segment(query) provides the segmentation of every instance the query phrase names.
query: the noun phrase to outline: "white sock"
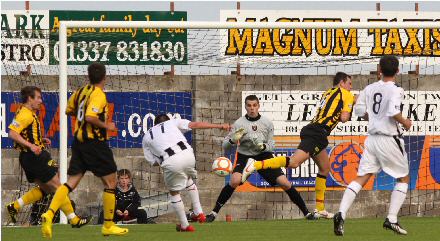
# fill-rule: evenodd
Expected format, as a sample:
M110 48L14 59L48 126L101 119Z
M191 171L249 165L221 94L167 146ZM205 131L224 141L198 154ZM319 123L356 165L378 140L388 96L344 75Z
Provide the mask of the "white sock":
M22 198L19 198L17 201L21 209L24 205L24 202Z
M190 196L194 213L196 214L194 215L198 215L203 212L200 202L198 190L196 185L192 179L188 179L186 190L187 190Z
M356 197L356 196L362 188L362 186L358 183L356 181L352 181L347 187L344 193L342 200L341 200L339 212L341 212L342 217L345 221L347 211L350 208Z
M391 195L390 205L389 208L389 212L387 217L391 223L396 223L397 221L397 215L406 197L407 189L408 189L408 185L407 183L398 182L395 186L393 191Z
M70 222L70 220L76 217L76 215L74 212L72 213L68 215L67 214L67 218Z
M184 205L182 200L180 194L178 194L170 197L171 205L175 211L180 222L181 227L184 228L188 227L189 225L185 214Z

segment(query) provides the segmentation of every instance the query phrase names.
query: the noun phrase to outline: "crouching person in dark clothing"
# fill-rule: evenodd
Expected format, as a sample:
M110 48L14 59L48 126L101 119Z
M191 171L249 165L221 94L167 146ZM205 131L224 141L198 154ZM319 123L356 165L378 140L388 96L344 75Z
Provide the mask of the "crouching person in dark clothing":
M121 221L128 223L135 222L139 224L152 223L152 220L148 219L147 212L143 209L138 209L141 205L141 200L139 195L136 189L132 184L130 171L126 169L122 169L117 172L118 178L118 182L115 195L116 199L115 211L114 220L115 223ZM103 223L103 214L101 210L99 217L98 223Z

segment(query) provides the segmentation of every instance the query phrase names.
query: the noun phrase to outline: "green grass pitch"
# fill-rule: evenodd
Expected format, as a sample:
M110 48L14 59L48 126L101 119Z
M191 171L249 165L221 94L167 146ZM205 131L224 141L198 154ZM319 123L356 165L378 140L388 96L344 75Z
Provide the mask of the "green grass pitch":
M196 240L219 241L237 241L241 240L248 241L257 241L288 240L315 241L332 240L367 241L392 241L397 240L402 241L407 240L416 241L429 241L440 240L440 218L411 218L405 217L400 220L403 227L407 229L409 235L405 236L397 235L390 231L382 228L383 219L348 219L345 225L345 235L341 237L334 236L333 231L333 224L332 220L320 220L316 221L296 220L258 221L216 222L207 224L195 224L196 232L192 233L176 233L174 224L138 225L127 225L129 232L127 236L117 237L103 237L100 232L100 226L86 226L80 229L73 229L66 225L54 225L54 236L51 240L58 241L99 241L123 240L174 241ZM40 231L40 227L14 228L16 227L2 227L2 241L21 241L46 240L41 237Z

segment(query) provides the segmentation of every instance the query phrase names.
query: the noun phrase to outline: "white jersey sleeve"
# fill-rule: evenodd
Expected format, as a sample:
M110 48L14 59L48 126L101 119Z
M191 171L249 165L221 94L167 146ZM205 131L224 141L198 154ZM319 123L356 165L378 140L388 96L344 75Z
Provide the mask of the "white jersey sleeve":
M183 133L185 133L192 130L193 129L189 128L189 124L191 121L184 119L174 119L172 120L179 130Z
M143 138L142 144L144 156L147 161L152 165L153 165L157 162L158 163L160 163L160 161L158 157L157 157L151 152L149 144L149 140L147 136L145 135Z
M392 117L400 113L400 108L404 93L403 89L400 87L393 89L393 93L391 94L390 99L388 106L387 112L387 116Z
M365 92L366 91L362 90L359 95L356 101L355 108L354 110L356 115L361 117L366 115L365 114L367 113L366 98Z

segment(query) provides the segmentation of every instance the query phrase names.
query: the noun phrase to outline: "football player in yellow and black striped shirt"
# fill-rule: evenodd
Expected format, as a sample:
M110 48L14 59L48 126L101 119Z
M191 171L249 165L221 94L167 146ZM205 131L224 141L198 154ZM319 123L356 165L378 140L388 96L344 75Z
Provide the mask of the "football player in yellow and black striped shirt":
M296 168L311 157L318 166L319 172L317 175L315 184L316 200L316 207L315 214L320 217L332 219L333 215L325 210L324 201L326 186L326 181L330 168L329 158L326 149L328 145L328 141L327 137L339 122L347 122L350 118L354 102L354 96L350 92L352 85L352 81L350 76L342 72L338 72L333 79L333 87L328 90L323 94L319 103L317 114L311 122L301 130L300 135L301 141L295 153L290 157L281 156L261 161L250 160L247 164L245 170L247 176L255 170L284 167Z
M12 222L16 223L16 216L19 209L26 205L38 201L43 197L43 193L49 194L55 192L57 188L61 185L57 174L58 170L56 163L52 158L50 154L46 149L46 146L51 144L50 140L42 137L41 128L41 124L36 113L42 104L41 91L38 87L30 86L26 86L21 91L21 97L22 103L21 107L17 110L16 115L9 127L9 137L14 140L14 145L16 149L20 150L19 161L26 175L27 179L30 183L35 183L39 186L33 188L18 199L8 205L7 208ZM75 215L69 197L65 197L61 202L61 209L67 216L73 227L80 227L86 224L91 220L91 216L87 218L81 218Z
M113 219L115 208L115 200L116 174L117 168L112 151L107 142L107 131L116 131L115 122L107 123L107 117L108 105L105 93L103 91L105 83L106 73L106 69L104 65L98 63L94 63L88 66L88 75L90 83L75 91L69 99L66 114L72 116L76 117L75 125L74 140L72 146L72 155L68 170L68 181L58 188L55 194L47 212L42 215L42 232L44 237L52 237L52 229L51 225L54 214L58 209L61 202L72 190L76 188L86 171L90 171L102 180L105 186L103 196L104 223L101 231L103 235L124 235L128 233L128 229L119 227L114 224Z

